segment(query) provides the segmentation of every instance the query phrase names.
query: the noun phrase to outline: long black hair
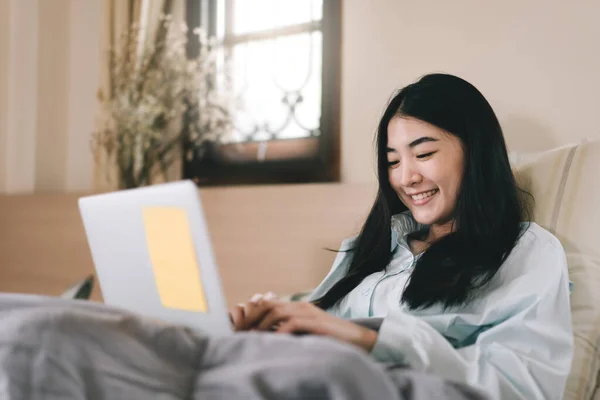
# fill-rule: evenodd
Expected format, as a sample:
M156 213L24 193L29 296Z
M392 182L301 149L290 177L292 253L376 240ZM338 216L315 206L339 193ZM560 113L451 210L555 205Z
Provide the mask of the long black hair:
M408 210L390 185L387 158L388 125L394 116L412 117L435 126L459 138L464 150L464 169L454 211L454 231L431 244L418 260L403 294L402 301L412 309L424 308L439 304L445 308L462 305L471 300L476 291L492 279L513 248L522 231L521 224L527 217L527 210L511 169L501 126L490 104L475 87L463 79L448 74L430 74L400 90L390 101L380 121L377 132L377 158L379 187L375 202L349 254L352 258L347 274L323 296L314 303L325 310L334 305L369 275L384 270L391 261L391 216Z

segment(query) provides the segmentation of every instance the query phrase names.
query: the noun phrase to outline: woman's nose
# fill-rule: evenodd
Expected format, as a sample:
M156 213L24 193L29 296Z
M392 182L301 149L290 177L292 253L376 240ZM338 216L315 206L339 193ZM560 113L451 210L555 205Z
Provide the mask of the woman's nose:
M404 165L406 166L401 167L400 176L400 184L405 187L409 187L421 182L422 178L421 174L409 165Z

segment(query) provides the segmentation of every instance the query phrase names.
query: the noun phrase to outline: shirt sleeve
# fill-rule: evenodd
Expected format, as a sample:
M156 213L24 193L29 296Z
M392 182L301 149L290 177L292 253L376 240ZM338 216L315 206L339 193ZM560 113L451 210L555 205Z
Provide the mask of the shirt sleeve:
M485 298L488 321L481 321L481 331L472 344L455 349L446 338L423 318L398 310L390 313L383 321L372 355L379 361L405 363L415 370L433 373L443 378L473 385L490 393L493 398L508 399L562 399L567 377L570 371L573 349L573 338L569 297L569 282L565 256L562 246L549 243L534 256L527 259L536 263L532 270L503 286L495 296ZM465 322L465 315L461 323Z

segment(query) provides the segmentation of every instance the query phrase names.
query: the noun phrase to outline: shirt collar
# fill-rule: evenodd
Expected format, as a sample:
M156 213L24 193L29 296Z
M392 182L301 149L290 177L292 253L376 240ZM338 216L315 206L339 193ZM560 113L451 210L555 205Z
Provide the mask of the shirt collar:
M406 236L412 233L422 230L427 229L428 225L421 224L417 222L409 211L405 211L405 212L391 216L391 221L392 235L391 249L392 253L396 249L400 242L406 240Z

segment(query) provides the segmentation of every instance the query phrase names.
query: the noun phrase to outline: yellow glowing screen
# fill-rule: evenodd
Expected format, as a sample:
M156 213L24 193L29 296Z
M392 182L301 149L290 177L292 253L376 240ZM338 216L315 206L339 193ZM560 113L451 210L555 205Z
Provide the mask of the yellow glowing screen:
M178 207L153 207L143 208L143 218L148 249L159 294L163 306L188 311L207 312L207 304L193 244L189 222L186 211Z

